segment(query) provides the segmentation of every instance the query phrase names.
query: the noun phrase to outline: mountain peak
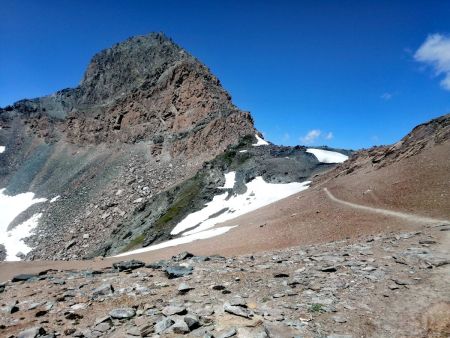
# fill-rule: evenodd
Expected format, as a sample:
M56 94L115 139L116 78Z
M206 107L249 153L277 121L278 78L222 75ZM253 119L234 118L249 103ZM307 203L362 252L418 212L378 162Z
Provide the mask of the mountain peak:
M151 33L143 36L132 37L99 52L93 56L78 87L61 90L51 95L30 100L22 100L0 111L0 118L12 120L17 117L24 119L35 134L55 140L63 138L71 143L79 145L107 143L133 143L143 141L154 143L153 155L168 153L172 156L183 154L190 158L200 155L202 159L208 159L222 151L229 145L238 142L241 137L255 133L252 119L249 113L240 111L232 102L231 98L208 68L162 33Z
M101 102L110 101L118 96L124 95L133 89L140 86L146 81L154 81L161 75L161 71L173 63L187 60L194 61L194 58L162 33L151 33L147 35L132 37L111 47L101 51L93 56L81 82L80 87L82 94L81 102L90 104Z

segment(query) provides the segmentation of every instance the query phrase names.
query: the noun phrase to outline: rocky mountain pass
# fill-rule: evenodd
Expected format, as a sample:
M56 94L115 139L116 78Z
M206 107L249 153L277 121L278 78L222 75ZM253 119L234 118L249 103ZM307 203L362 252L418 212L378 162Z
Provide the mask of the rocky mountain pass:
M22 100L0 109L0 337L8 337L304 337L352 338L361 337L450 337L450 114L422 123L395 144L358 150L305 146L282 146L269 143L255 127L251 114L236 107L218 79L201 62L161 32L132 37L94 55L79 85L44 97Z

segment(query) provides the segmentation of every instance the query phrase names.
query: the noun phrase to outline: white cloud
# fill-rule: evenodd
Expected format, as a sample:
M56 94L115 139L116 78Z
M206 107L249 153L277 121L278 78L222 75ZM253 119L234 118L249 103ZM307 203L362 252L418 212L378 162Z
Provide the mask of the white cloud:
M316 129L312 129L314 130L311 130L304 136L300 138L301 141L306 144L311 144L315 142L317 138L322 134L321 130Z
M326 141L327 140L329 140L333 139L334 136L332 132L328 132L325 136Z
M386 92L384 93L379 97L382 99L386 101L390 100L393 96L393 94Z
M440 83L443 88L450 91L450 36L446 36L439 34L434 34L428 36L424 43L419 48L414 55L415 60L426 64L432 67L436 75L444 75L444 79Z

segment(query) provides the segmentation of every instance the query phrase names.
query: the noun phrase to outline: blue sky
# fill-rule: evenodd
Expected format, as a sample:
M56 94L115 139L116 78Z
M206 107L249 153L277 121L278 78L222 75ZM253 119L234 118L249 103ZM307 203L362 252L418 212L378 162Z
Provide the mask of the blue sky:
M183 1L44 1L2 1L0 7L0 107L21 99L45 95L63 88L77 86L93 53L131 36L161 30L201 60L217 75L237 106L252 113L257 126L269 141L281 144L327 144L335 147L358 148L395 142L417 124L450 111L450 1Z

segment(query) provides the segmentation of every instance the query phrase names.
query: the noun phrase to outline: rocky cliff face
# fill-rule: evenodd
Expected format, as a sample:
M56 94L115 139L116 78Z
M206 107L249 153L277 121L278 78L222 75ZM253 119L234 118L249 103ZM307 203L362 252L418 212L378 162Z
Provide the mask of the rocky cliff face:
M78 145L87 145L105 143L134 143L143 141L148 142L154 156L165 155L171 157L183 156L189 158L198 157L207 152L209 157L216 155L225 149L227 145L238 142L239 138L245 135L254 133L253 121L249 113L243 112L234 106L229 95L222 87L218 79L200 62L161 33L131 38L95 55L91 61L79 86L72 89L66 89L45 97L21 101L0 110L0 122L7 127L16 118L25 118L31 132L48 141L52 139L63 140Z

